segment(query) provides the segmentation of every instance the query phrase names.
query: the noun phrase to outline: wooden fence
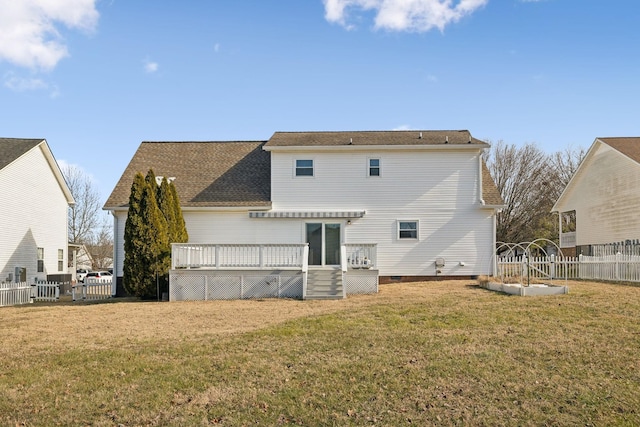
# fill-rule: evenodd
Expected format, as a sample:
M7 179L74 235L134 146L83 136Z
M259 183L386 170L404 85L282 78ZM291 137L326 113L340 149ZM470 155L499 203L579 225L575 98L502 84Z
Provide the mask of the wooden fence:
M497 263L497 275L504 281L514 280L527 281L559 279L584 279L608 281L640 282L640 256L634 255L615 254L617 255L601 256L558 257L553 256L545 257L499 257Z

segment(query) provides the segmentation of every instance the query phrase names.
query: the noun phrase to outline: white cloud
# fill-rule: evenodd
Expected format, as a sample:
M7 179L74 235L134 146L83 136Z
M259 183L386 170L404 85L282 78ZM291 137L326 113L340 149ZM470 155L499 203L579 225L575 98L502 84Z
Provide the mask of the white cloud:
M144 64L144 68L147 73L154 73L158 70L159 66L157 62L154 62L147 59Z
M337 23L348 29L354 28L347 21L349 9L358 9L375 12L375 28L393 31L425 32L435 28L443 31L448 24L456 22L487 4L489 0L357 0L323 0L325 7L325 17L328 21Z
M4 83L5 87L17 92L46 89L49 87L43 80L36 78L25 78L19 77L12 73L9 73L5 75Z
M54 99L60 96L60 89L55 85L48 84L44 79L30 77L30 78L21 77L12 72L8 72L3 77L4 83L3 81L4 86L13 91L18 92L33 91L40 90L49 91L49 96Z
M413 128L409 125L401 125L391 129L395 131L400 131L413 130Z
M93 31L96 27L99 15L95 7L96 0L0 0L0 60L5 60L19 66L32 69L49 70L53 69L62 58L69 56L66 44L58 29L60 25L72 29L77 29L88 32Z

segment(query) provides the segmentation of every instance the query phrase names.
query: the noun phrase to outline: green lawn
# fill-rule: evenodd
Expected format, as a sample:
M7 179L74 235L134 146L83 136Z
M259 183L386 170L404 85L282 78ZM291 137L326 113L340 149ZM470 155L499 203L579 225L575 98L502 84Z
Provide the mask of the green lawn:
M382 286L379 295L351 297L344 301L254 301L171 303L127 302L103 304L39 304L1 309L0 424L9 426L22 425L323 425L640 425L640 287L569 281L569 295L538 297L508 296L484 290L469 282L450 281Z

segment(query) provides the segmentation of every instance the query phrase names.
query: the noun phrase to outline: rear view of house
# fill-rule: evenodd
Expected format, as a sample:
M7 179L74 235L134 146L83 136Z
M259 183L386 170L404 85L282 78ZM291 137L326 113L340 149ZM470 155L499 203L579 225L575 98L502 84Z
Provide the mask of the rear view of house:
M30 139L0 138L0 204L2 211L0 220L0 282L27 282L32 283L36 280L47 280L48 276L67 274L68 239L67 229L68 209L75 203L46 140Z
M359 132L277 132L267 141L243 142L142 142L104 207L115 215L115 270L122 277L123 239L129 191L135 173L153 169L157 175L172 178L178 192L190 239L187 245L174 247L172 281L207 270L214 276L244 269L257 269L265 272L263 279L269 283L282 282L283 271L295 271L286 274L287 296L311 297L315 283L324 283L340 296L357 289L376 289L379 282L426 279L441 277L471 277L492 272L492 256L495 245L495 212L502 207L502 201L482 159L482 152L489 145L474 138L468 131L363 131ZM214 283L214 279L203 279L205 283ZM263 277L254 272L251 277Z

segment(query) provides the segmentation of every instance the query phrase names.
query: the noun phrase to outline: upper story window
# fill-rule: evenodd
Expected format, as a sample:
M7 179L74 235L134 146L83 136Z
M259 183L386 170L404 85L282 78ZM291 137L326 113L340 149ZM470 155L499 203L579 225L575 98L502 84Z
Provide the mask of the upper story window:
M368 176L373 177L377 177L381 176L381 162L379 158L369 158L368 161Z
M398 239L418 239L418 221L411 221L400 220L398 223Z
M295 176L314 176L314 169L313 160L309 159L302 160L296 160L295 167Z

